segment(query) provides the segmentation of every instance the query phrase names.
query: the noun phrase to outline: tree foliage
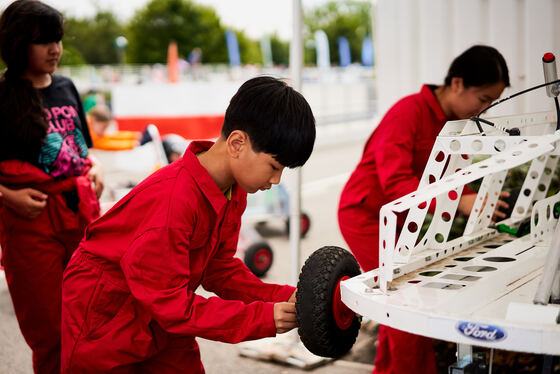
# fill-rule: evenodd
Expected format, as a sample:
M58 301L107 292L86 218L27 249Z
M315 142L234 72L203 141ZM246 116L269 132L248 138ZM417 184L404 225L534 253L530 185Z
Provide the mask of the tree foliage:
M278 65L288 66L289 64L290 45L289 42L283 41L276 35L272 35L270 38L273 64Z
M65 37L63 40L63 51L60 62L60 65L82 65L86 63L82 54L74 47L73 43L69 42Z
M263 61L262 56L260 49L260 45L258 41L253 40L246 36L244 32L237 31L235 33L238 41L240 53L242 64L262 64Z
M87 19L67 18L65 24L65 37L63 42L65 49L69 51L62 61L70 64L79 63L84 61L90 64L113 64L119 62L119 58L118 51L115 45L115 39L124 33L124 28L111 12L107 11L100 11L91 19Z
M202 49L202 63L228 63L228 57L225 36L226 26L222 25L220 19L213 8L195 3L191 0L151 0L148 4L139 10L127 24L120 23L110 11L99 10L92 19L67 18L65 29L63 64L111 64L120 62L121 56L115 44L116 37L125 36L129 42L126 51L126 63L165 63L167 59L167 48L171 41L177 42L180 57L186 58L195 47ZM305 63L309 65L315 64L316 56L313 40L315 31L322 30L328 35L331 61L335 65L339 60L337 38L344 35L349 41L352 61L356 62L360 60L363 37L371 34L371 1L346 0L344 1L331 1L325 5L306 10L304 20L304 37L306 41ZM243 30L230 29L237 35L242 64L261 64L263 60L259 41L249 38ZM273 64L278 65L289 65L290 42L281 39L276 35L270 35Z
M371 35L372 28L371 15L371 2L345 0L347 1L331 1L325 5L316 8L304 13L305 31L305 40L310 40L314 39L314 33L319 30L323 30L327 35L329 42L329 46L331 63L338 64L339 62L338 38L342 36L347 38L350 46L351 58L353 62L359 62L361 58L361 52L363 39L367 35ZM305 62L308 64L315 64L316 54L314 48L307 48L305 52ZM313 45L313 43L305 43L309 45Z
M194 47L202 48L202 62L213 63L227 63L227 52L225 38L225 30L222 26L218 17L212 8L196 4L188 0L152 0L145 8L138 11L130 22L128 29L129 47L127 55L128 62L143 63L164 63L167 58L167 47L171 41L177 42L180 56L187 57Z

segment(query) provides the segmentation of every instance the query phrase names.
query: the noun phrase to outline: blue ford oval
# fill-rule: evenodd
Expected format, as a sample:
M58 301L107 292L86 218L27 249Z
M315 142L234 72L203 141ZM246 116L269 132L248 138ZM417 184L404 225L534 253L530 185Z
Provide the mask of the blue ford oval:
M457 326L457 330L463 335L470 338L482 341L489 342L497 342L505 339L507 335L505 331L499 327L490 325L473 323L474 322L460 322Z

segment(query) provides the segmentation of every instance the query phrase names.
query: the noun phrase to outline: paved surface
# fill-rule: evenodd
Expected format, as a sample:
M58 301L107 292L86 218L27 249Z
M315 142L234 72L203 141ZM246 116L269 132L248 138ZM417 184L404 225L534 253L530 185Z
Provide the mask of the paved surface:
M308 213L311 218L311 228L307 236L301 243L300 265L315 250L325 245L335 245L346 247L338 229L336 214L339 194L349 174L359 160L365 140L373 128L374 120L343 125L330 125L319 130L317 142L313 155L302 171L302 210ZM199 339L202 359L208 373L217 373L288 374L304 372L302 370L291 366L243 357L239 353L242 345L233 345ZM0 374L32 374L30 351L23 340L16 322L8 292L4 280L0 278ZM310 371L319 374L343 374L348 373L359 374L371 372L374 353L374 338L370 329L362 328L356 344L349 355L337 361L332 361ZM273 249L275 258L272 267L263 280L269 282L294 284L293 280L289 242L284 232L284 222L269 222L265 229L266 239ZM288 172L283 179L288 186L293 175Z

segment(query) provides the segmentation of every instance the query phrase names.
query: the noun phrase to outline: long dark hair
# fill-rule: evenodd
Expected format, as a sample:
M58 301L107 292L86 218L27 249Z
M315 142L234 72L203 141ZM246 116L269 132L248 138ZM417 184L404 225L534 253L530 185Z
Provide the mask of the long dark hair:
M61 41L63 34L63 17L57 10L39 1L33 0L16 0L5 9L0 18L0 55L7 67L0 79L0 138L4 140L0 149L0 160L4 159L15 158L36 163L48 128L43 109L40 93L33 87L31 82L23 77L29 66L28 50L30 45ZM25 144L25 149L21 149L21 144Z
M446 86L450 86L452 78L457 77L462 78L464 87L469 87L473 86L478 87L489 84L503 82L507 88L510 86L508 68L505 60L498 50L492 47L483 45L476 45L471 47L454 59L448 71L445 81Z

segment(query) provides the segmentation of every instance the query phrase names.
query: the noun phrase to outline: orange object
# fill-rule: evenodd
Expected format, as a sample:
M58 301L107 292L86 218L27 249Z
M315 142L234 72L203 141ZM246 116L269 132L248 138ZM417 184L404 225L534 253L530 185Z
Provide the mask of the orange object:
M177 83L179 80L178 52L177 43L173 41L169 43L168 50L167 62L168 76L168 81L171 83Z
M119 131L115 133L106 134L101 137L97 135L93 130L91 136L94 148L106 150L126 150L131 149L139 145L139 141L142 133L135 131Z

